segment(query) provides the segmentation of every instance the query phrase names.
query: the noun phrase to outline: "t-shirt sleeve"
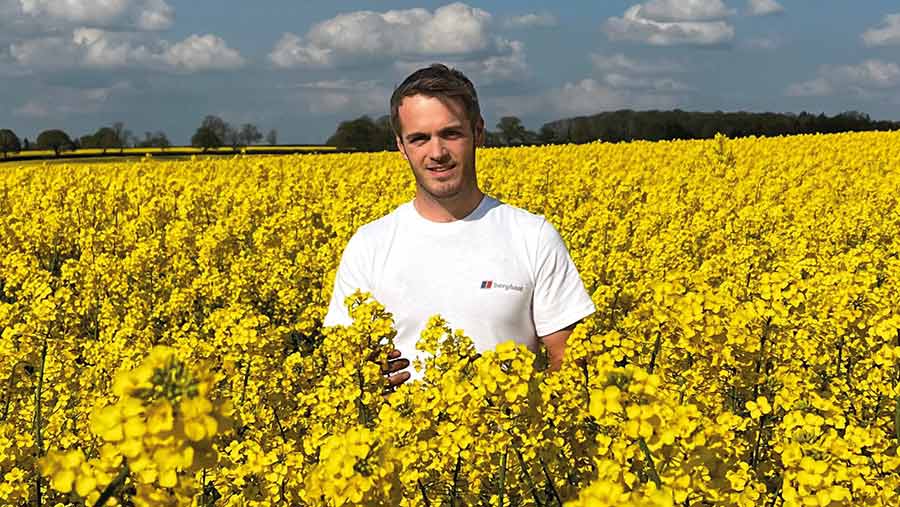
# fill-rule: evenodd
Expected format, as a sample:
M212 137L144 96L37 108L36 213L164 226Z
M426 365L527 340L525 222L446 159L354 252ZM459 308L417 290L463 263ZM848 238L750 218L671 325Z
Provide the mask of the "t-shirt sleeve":
M553 225L545 220L541 224L539 235L535 285L533 299L533 317L537 335L543 337L560 330L593 313L596 309L588 293L561 237Z
M359 230L348 242L342 255L335 277L334 286L327 313L323 322L323 326L346 325L352 324L352 320L344 303L346 297L352 294L358 289L364 292L372 292L373 288L370 282L370 273L366 267L369 263L366 254L371 252L365 248Z

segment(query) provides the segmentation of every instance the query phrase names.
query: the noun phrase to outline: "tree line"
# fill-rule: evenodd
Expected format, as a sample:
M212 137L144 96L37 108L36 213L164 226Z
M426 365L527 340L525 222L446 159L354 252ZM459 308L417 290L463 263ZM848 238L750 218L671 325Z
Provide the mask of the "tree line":
M74 138L61 129L50 129L41 131L33 143L28 138L20 139L12 129L0 129L0 153L5 158L11 153L32 150L52 150L58 157L62 152L80 149L101 149L104 155L110 150L118 150L121 154L127 148L158 148L164 150L172 146L164 131L146 132L143 138L137 137L121 122L116 122L111 125L101 127L93 133ZM236 150L265 140L267 145L276 145L278 141L277 129L272 129L264 136L255 124L246 123L236 128L217 116L209 115L204 118L191 139L191 146L207 149L229 146Z
M501 117L496 126L496 130L486 130L485 145L489 147L516 146L547 144L578 144L596 141L615 142L642 140L707 139L721 133L729 137L766 136L900 129L900 122L872 120L867 114L856 111L849 111L830 116L823 114L800 113L690 112L676 109L671 111L645 111L621 110L547 122L536 132L527 129L516 116ZM368 115L340 123L334 134L326 140L326 144L342 148L353 148L364 151L397 150L388 115L373 120Z

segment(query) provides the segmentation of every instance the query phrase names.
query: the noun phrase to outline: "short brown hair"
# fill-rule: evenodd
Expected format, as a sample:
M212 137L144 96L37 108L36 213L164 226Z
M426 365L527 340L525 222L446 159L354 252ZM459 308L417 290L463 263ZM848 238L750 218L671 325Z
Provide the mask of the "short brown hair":
M474 133L476 124L480 117L480 109L476 91L471 81L460 71L439 63L435 63L427 67L417 70L407 77L394 91L390 100L391 114L390 118L393 131L397 137L401 137L399 114L399 107L403 98L419 94L434 97L444 97L458 99L462 102Z

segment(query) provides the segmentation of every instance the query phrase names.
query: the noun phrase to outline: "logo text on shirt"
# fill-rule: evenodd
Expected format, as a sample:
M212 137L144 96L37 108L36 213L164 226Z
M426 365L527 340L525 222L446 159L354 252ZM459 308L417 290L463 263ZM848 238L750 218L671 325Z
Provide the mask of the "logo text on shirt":
M512 290L521 292L524 290L524 286L520 285L516 285L508 283L495 282L491 280L481 281L481 289L490 289L494 288L508 290Z

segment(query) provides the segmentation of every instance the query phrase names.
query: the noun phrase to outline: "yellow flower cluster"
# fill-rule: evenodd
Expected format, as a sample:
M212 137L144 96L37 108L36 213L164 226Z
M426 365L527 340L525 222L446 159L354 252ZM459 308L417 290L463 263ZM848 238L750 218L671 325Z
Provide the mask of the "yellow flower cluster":
M113 387L116 403L96 408L90 415L90 430L100 444L96 457L87 460L83 449L77 447L68 451L53 450L38 462L41 472L50 477L50 487L62 493L74 491L92 505L108 501L112 506L121 503L125 497L135 506L188 505L198 489L194 481L197 469L214 464L211 442L219 427L212 404L207 397L212 380L197 378L169 347L158 346L152 349L142 364L130 372L123 372L116 377ZM130 487L134 494L126 494Z
M479 184L489 195L546 217L561 233L599 311L574 329L561 370L548 372L546 357L510 343L479 352L465 332L436 314L420 336L425 377L386 396L381 368L395 336L391 310L361 292L348 298L351 326L322 327L340 254L354 230L413 197L413 179L398 154L258 156L170 161L149 158L127 163L0 167L0 484L0 504L25 505L364 506L837 506L896 506L900 479L900 132L488 149L478 151Z

